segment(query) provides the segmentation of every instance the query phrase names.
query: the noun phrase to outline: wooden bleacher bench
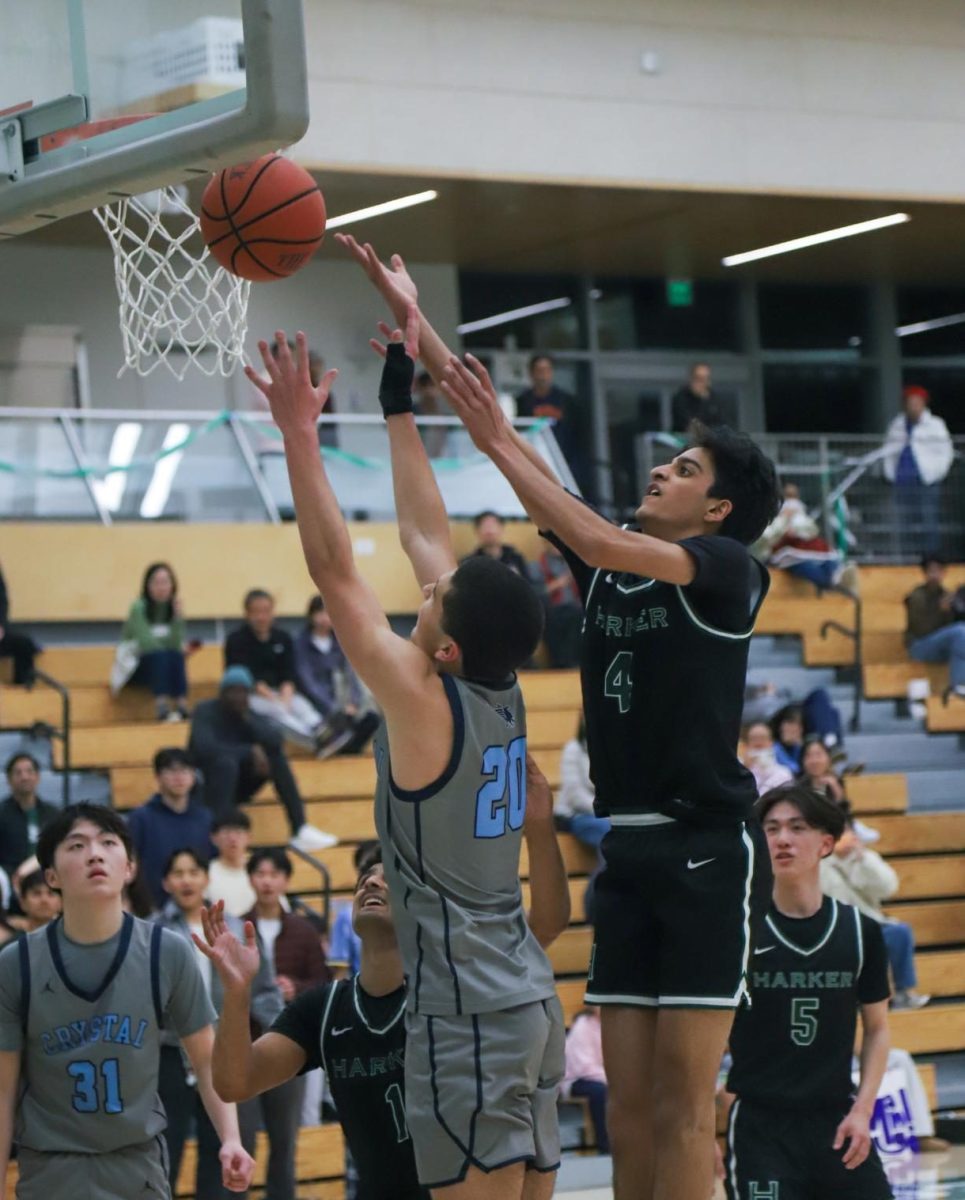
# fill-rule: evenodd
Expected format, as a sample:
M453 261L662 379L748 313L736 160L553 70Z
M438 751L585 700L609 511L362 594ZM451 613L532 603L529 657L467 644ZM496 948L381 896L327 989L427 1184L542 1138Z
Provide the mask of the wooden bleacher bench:
M932 733L965 733L965 699L954 695L950 696L947 705L944 701L942 695L932 695L927 702L926 728Z

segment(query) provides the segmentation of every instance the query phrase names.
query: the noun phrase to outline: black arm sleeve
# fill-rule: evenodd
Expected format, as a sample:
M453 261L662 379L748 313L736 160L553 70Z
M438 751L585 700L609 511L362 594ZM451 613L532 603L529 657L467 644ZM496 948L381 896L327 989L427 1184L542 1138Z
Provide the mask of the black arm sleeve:
M294 1042L302 1048L306 1056L306 1062L300 1074L322 1066L320 1045L321 1023L329 992L335 983L326 983L303 992L285 1007L272 1023L269 1032L281 1034Z
M401 342L388 342L378 396L385 417L413 412L412 387L414 372L414 363Z
M891 993L889 981L887 952L880 923L862 913L860 917L864 953L863 966L857 981L857 996L861 1004L876 1003L889 998Z

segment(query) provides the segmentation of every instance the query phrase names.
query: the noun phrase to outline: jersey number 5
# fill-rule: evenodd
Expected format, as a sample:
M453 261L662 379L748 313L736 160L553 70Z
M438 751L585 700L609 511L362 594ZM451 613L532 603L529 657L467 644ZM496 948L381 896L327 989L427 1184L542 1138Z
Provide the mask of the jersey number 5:
M617 653L607 669L604 679L604 695L608 698L617 699L620 713L625 714L629 712L631 706L633 677L632 679L633 656L631 651L622 651Z
M74 1110L81 1113L93 1113L102 1108L105 1113L113 1115L123 1112L124 1103L120 1093L119 1072L119 1063L117 1059L108 1059L99 1064L103 1082L103 1104L101 1104L97 1084L97 1066L89 1060L73 1062L67 1068L67 1074L73 1078L75 1086L71 1099Z
M526 737L518 737L505 746L497 745L488 747L483 756L482 773L491 776L477 792L475 820L475 838L499 838L509 830L518 831L523 825L526 802Z
M791 1004L791 1024L790 1031L792 1041L797 1045L803 1047L809 1046L814 1042L818 1029L818 1020L817 1016L820 1004L820 998L794 998Z

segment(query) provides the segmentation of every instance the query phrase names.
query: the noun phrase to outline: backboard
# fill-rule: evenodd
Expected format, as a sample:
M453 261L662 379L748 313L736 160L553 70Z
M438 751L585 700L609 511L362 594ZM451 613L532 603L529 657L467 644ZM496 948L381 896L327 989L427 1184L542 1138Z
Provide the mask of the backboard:
M298 141L309 125L302 0L61 0L9 0L4 4L0 52L0 238L10 237L112 201L190 179Z

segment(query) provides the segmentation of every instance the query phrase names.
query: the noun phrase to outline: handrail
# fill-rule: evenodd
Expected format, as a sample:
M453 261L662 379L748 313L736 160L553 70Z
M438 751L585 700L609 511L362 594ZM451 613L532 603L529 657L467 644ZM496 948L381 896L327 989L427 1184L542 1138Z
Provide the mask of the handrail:
M320 859L290 843L286 848L288 852L292 853L320 872L322 879L322 917L327 930L329 927L329 920L331 900L331 875L326 865Z
M821 626L820 633L821 639L826 639L829 631L833 630L851 639L854 643L854 664L855 676L852 715L849 724L850 732L859 732L861 727L861 703L864 698L863 681L862 622L862 601L859 594L843 587L837 586L830 589L851 599L855 607L854 628L850 629L833 619L826 620Z
M62 683L41 669L35 668L33 673L35 681L40 681L56 691L61 696L61 729L56 729L45 722L40 722L52 737L59 737L63 745L63 758L61 771L62 779L62 797L65 808L70 802L70 733L71 729L70 714L70 690Z

